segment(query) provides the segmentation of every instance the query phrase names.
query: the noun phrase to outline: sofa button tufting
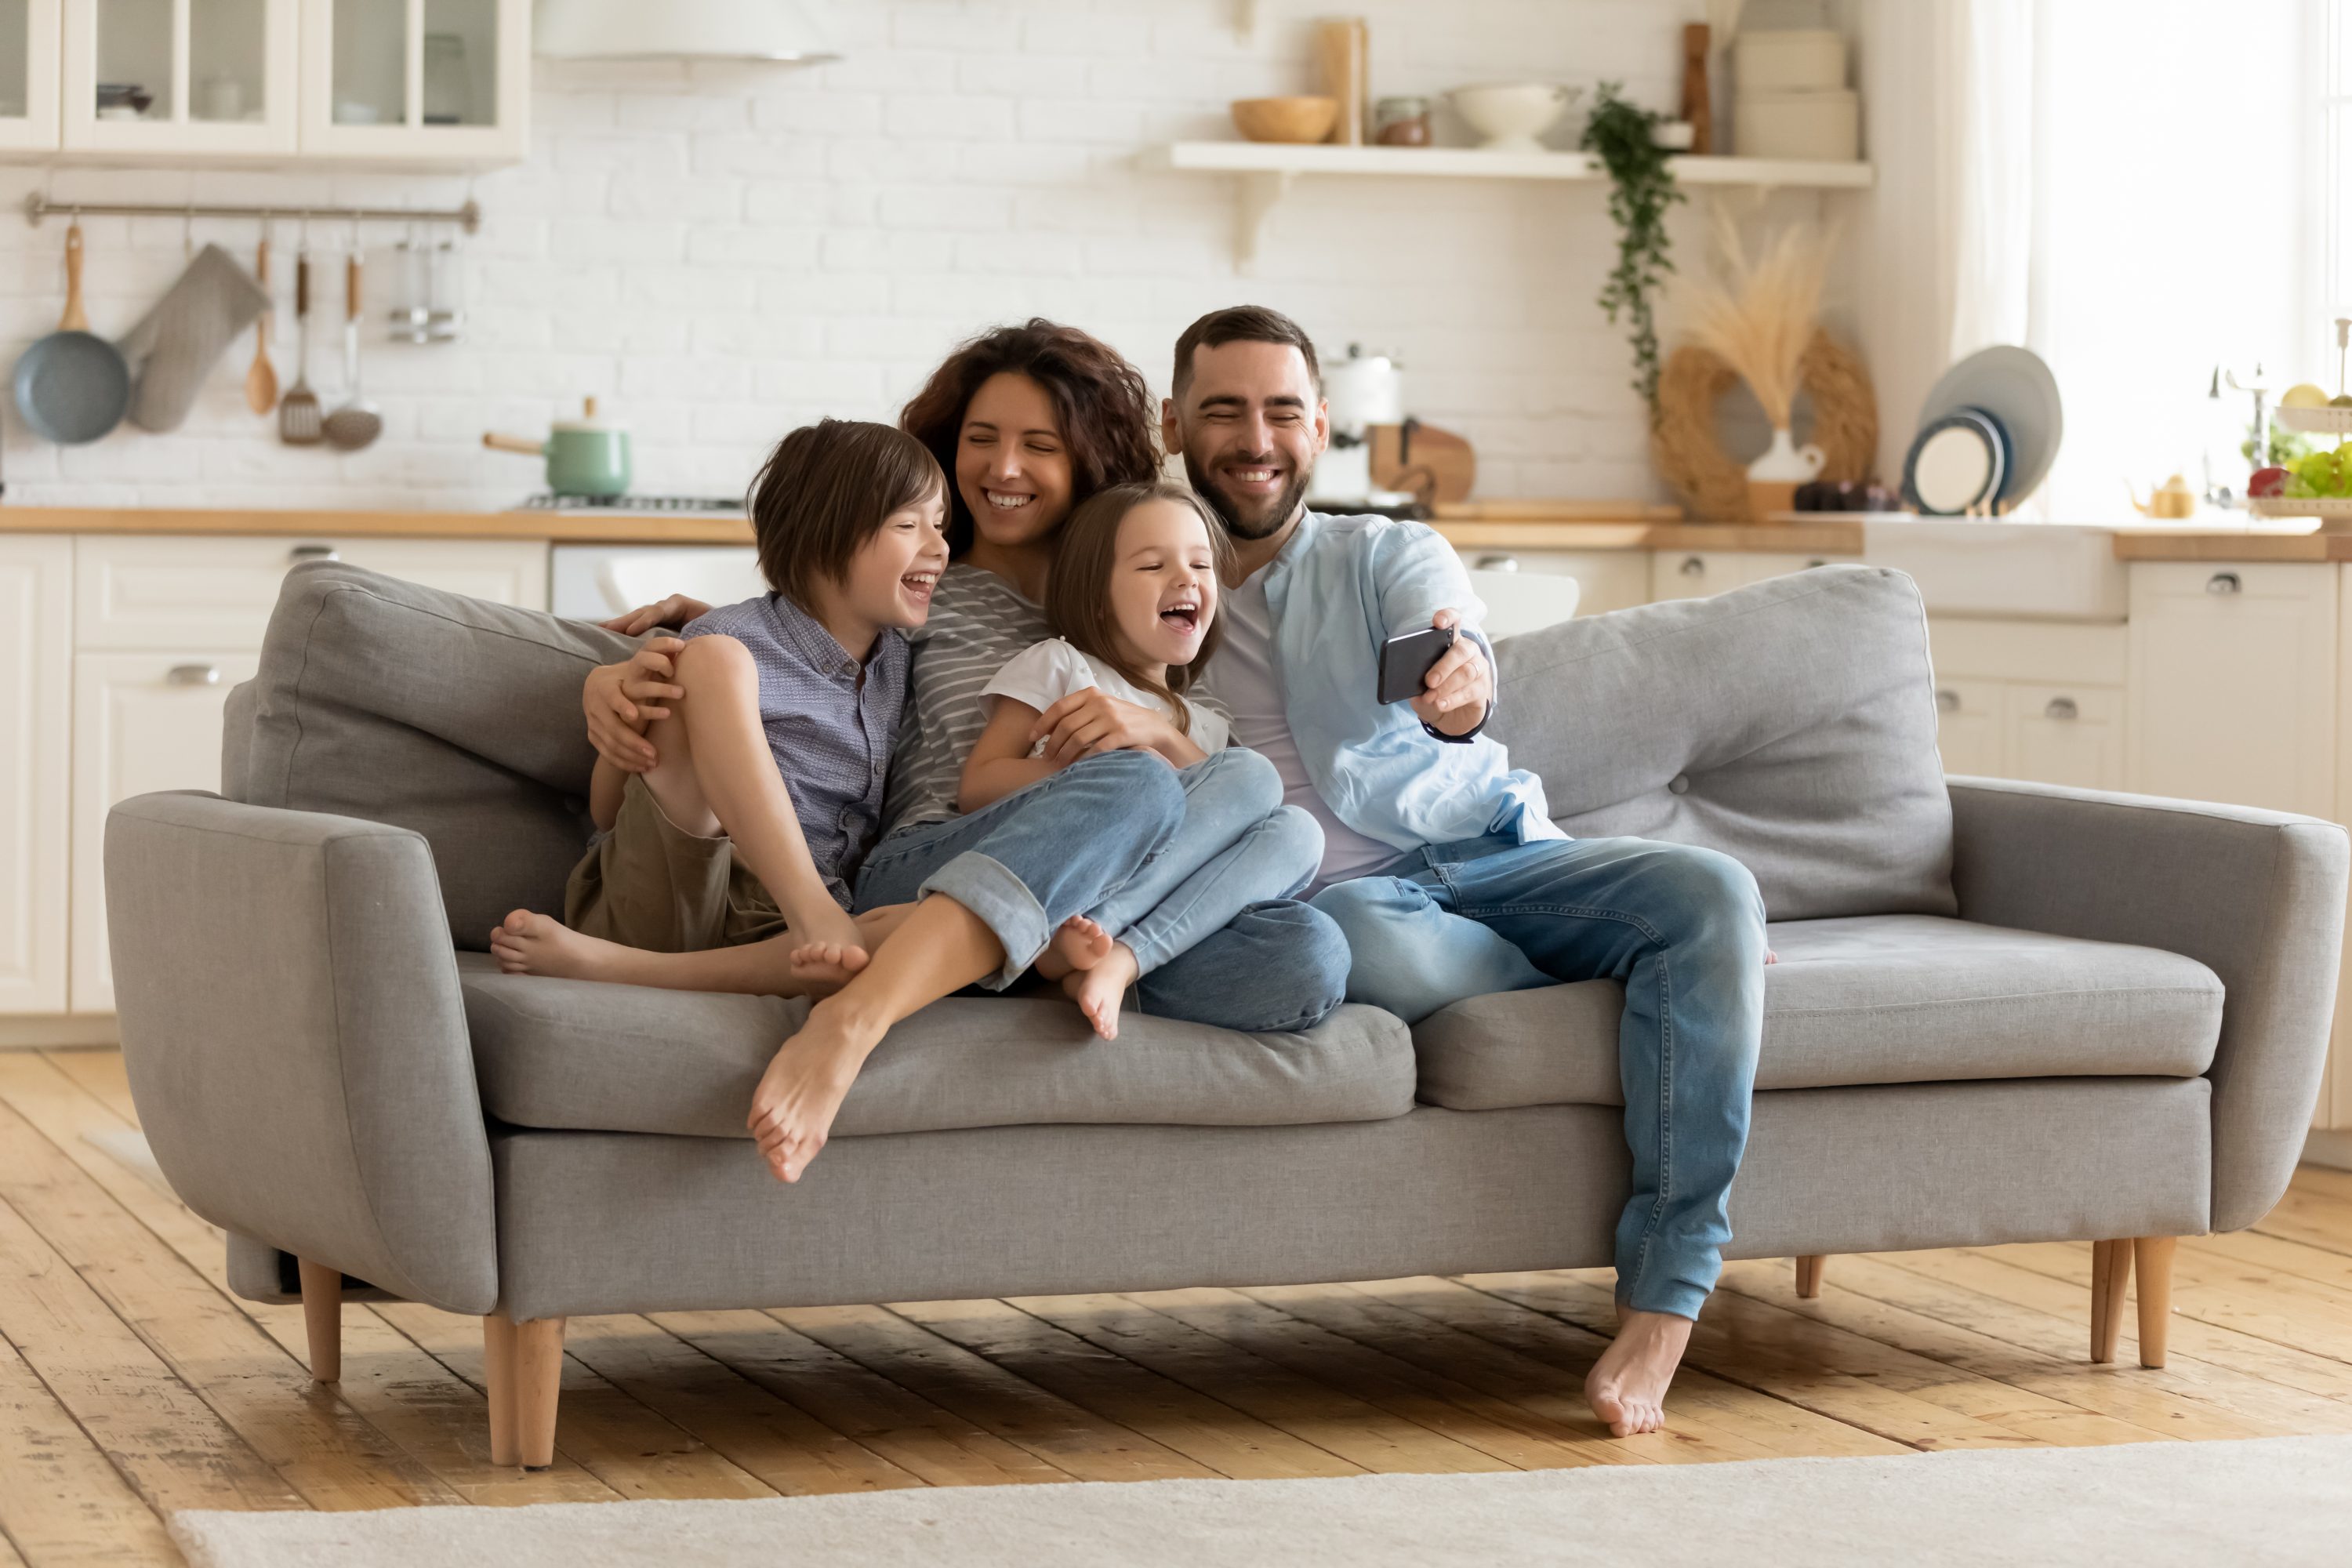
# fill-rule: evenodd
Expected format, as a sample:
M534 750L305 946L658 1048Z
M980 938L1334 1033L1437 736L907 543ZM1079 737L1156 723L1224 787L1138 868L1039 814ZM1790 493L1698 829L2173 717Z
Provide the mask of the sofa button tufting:
M1667 786L1670 792L1678 795L1686 794L1690 786L1690 782L1686 774L1677 774L1669 783Z

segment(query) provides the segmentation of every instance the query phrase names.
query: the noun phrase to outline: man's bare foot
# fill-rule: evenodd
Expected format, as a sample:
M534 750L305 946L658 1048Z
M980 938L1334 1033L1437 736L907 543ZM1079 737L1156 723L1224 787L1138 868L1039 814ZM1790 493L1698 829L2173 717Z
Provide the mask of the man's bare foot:
M881 1031L865 1029L845 1016L834 1002L819 1002L800 1031L784 1041L757 1086L747 1123L762 1156L780 1181L797 1183L828 1139L830 1126L866 1058L881 1037Z
M1074 915L1064 922L1032 965L1042 978L1059 981L1075 972L1087 971L1103 962L1113 947L1113 939L1097 923L1082 915Z
M519 909L511 912L490 933L490 949L503 973L586 979L607 979L612 952L619 951L615 944L572 931L551 917Z
M800 988L799 994L822 997L834 994L870 963L870 955L866 947L814 942L794 948L788 956L788 971Z
M1768 949L1763 961L1765 964L1769 965L1777 964L1778 956L1776 952Z
M1117 1038L1118 1016L1128 986L1138 977L1138 961L1124 942L1110 942L1106 955L1097 963L1065 975L1061 983L1066 993L1074 1000L1101 1038Z
M1695 1327L1691 1320L1670 1314L1635 1310L1620 1306L1620 1331L1588 1375L1584 1394L1596 1415L1609 1426L1612 1436L1625 1436L1657 1430L1664 1426L1663 1402Z

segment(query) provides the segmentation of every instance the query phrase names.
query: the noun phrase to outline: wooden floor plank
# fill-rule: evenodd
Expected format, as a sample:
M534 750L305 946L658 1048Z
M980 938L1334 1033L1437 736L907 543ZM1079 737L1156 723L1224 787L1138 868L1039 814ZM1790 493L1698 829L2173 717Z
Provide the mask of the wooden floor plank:
M778 1493L789 1496L920 1487L920 1479L735 1373L645 1318L632 1315L569 1319L565 1351L604 1380L678 1426Z
M0 1340L0 1531L34 1568L118 1564L176 1564L179 1561L162 1523L12 1346Z
M351 1407L471 1503L503 1506L544 1502L613 1500L618 1495L563 1456L545 1473L490 1464L484 1396L398 1332L365 1304L353 1302L343 1308L343 1374L334 1392ZM103 1101L43 1056L0 1054L0 1102L13 1109L219 1292L223 1300L262 1329L296 1360L308 1365L307 1332L300 1306L248 1302L229 1290L222 1234L89 1142L86 1133L121 1131L130 1127Z
M1363 1468L1377 1472L1492 1472L1514 1468L1392 1412L1359 1390L1330 1385L1297 1373L1276 1360L1202 1331L1126 1297L1111 1295L1011 1298L1010 1304L1197 1392L1229 1402L1251 1415Z
M1028 1451L911 1393L766 1313L750 1310L651 1314L651 1321L764 1390L808 1413L825 1426L931 1485L954 1486L1063 1482L1073 1478Z
M2309 1188L2299 1180L2270 1212L2252 1227L2253 1232L2289 1239L2340 1254L2352 1255L2352 1198L2336 1196Z
M2175 1314L2229 1328L2340 1363L2352 1364L2352 1291L2233 1257L2221 1245L2230 1238L2207 1237L2179 1249L2175 1259L2172 1297ZM2071 1244L2032 1244L2002 1249L2022 1266L2070 1281L2089 1279L2089 1251ZM2136 1314L2126 1314L2125 1339L2136 1334ZM2298 1245L2263 1237L2256 1239L2278 1247Z
M64 1048L40 1052L39 1057L81 1087L131 1125L139 1125L121 1053L116 1048Z
M1117 1425L1142 1434L1223 1477L1239 1479L1290 1479L1363 1474L1363 1468L1192 1389L1187 1388L1000 1300L978 1300L894 1304L892 1310L972 1352Z

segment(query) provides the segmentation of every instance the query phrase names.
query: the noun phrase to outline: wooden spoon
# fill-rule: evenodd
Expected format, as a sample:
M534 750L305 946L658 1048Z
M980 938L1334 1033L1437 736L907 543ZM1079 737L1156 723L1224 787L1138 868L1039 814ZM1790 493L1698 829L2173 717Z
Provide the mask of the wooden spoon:
M257 318L256 353L246 379L245 389L247 405L254 414L266 416L276 406L278 396L278 380L268 353L274 299ZM267 296L269 283L269 242L266 236L258 242L255 277Z

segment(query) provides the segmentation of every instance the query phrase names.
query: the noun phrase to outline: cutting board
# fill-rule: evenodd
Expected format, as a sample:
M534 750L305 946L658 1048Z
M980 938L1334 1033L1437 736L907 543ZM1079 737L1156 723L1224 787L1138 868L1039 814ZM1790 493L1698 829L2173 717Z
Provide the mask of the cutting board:
M1372 483L1382 489L1412 492L1426 503L1439 506L1465 501L1475 486L1476 468L1475 453L1467 439L1442 428L1417 422L1409 426L1373 425L1370 460Z

